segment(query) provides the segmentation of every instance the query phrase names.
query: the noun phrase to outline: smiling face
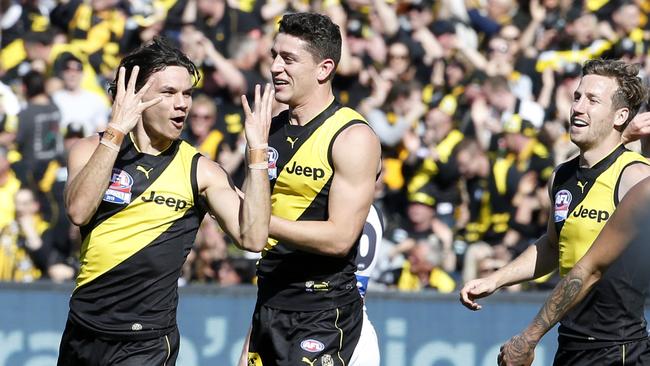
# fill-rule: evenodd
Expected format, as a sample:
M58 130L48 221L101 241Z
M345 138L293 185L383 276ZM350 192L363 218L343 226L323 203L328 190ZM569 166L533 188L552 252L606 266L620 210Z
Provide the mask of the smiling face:
M191 77L186 68L178 66L169 66L162 70L154 73L149 77L153 82L150 88L143 96L143 101L147 101L158 97L162 98L161 102L145 110L142 115L143 125L152 141L157 140L174 140L179 138L184 125L185 120L192 103L192 96L191 96L193 85Z
M312 96L313 91L317 89L320 83L325 81L331 70L328 72L324 64L327 60L319 62L315 60L313 55L307 49L308 45L307 42L297 37L283 33L279 33L276 38L272 50L273 62L271 66L272 79L275 90L275 98L279 102L288 104L292 108L298 105L306 104Z
M571 110L570 125L570 136L572 141L583 151L591 148L600 144L610 135L619 133L614 128L615 124L621 123L620 118L616 119L617 111L613 108L612 101L612 97L619 88L614 78L591 74L583 77L578 87L574 93L574 97Z

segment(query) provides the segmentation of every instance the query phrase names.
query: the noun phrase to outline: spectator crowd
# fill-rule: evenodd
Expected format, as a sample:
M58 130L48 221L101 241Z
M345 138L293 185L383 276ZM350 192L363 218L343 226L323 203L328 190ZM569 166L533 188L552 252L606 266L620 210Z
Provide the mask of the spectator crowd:
M393 288L403 291L433 290L450 293L469 280L486 275L513 259L546 230L550 206L547 185L554 167L578 153L567 133L571 105L584 61L591 58L615 58L642 65L641 76L647 86L650 79L650 0L567 1L563 0L39 0L0 0L0 281L30 282L46 278L59 283L75 279L82 236L66 217L63 200L67 153L76 140L104 130L111 115L107 84L113 80L120 57L157 36L163 36L183 50L201 70L183 137L206 156L220 163L240 188L244 177L243 113L239 95L252 93L255 84L270 82L271 44L279 17L286 12L313 11L327 14L340 27L343 38L342 57L333 83L339 102L358 110L374 129L382 144L383 171L376 183L376 204L384 212L385 234L379 260L370 289ZM255 255L236 250L214 220L206 216L183 270L181 284L199 282L226 285L255 282ZM540 289L554 284L554 275L512 290Z

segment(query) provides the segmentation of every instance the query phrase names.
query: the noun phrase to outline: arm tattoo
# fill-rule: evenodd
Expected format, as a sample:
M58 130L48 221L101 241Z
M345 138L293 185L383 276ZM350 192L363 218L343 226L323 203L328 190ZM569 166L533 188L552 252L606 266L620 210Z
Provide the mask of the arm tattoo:
M584 278L581 274L580 270L570 272L565 278L563 278L548 298L543 307L536 316L533 321L534 325L545 332L555 325L566 313L573 305L584 286Z

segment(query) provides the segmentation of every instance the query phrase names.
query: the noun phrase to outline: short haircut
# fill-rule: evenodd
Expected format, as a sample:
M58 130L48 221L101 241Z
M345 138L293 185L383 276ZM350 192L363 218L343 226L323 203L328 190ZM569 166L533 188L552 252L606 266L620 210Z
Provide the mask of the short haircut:
M45 76L41 73L37 71L30 71L22 77L22 82L25 88L26 97L31 98L38 95L46 93L46 80Z
M499 75L489 77L485 80L483 85L492 91L509 91L510 89L508 80L505 76Z
M597 75L612 78L616 81L618 88L612 96L612 107L615 109L628 108L630 112L626 123L634 118L647 96L647 92L640 77L638 75L640 68L639 64L628 64L622 61L612 60L595 59L586 61L582 68L582 73L583 77L587 75Z
M284 15L279 23L279 33L284 33L299 38L307 43L307 48L317 62L329 59L333 60L337 67L340 60L342 40L339 27L334 23L327 16L315 13L294 13Z
M178 49L167 42L164 38L156 37L150 42L138 48L123 58L119 66L126 68L125 79L125 84L127 83L134 67L139 65L139 71L136 83L136 92L146 83L151 75L164 69L169 66L175 66L184 67L192 77L194 85L199 81L200 75L197 68L191 60ZM119 76L119 67L115 78L109 87L109 92L114 99L117 91L117 80Z
M457 144L454 148L452 152L453 155L456 156L462 152L466 152L472 156L477 156L481 154L485 154L485 150L481 146L479 142L475 138L466 137Z

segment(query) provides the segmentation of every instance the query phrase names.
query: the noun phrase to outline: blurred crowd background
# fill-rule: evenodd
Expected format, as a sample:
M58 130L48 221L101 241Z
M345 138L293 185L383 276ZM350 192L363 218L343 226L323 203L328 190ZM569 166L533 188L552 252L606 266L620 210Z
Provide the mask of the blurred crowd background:
M338 100L364 114L383 144L383 171L376 184L376 204L384 211L385 235L370 289L396 288L401 291L433 290L448 294L468 280L488 274L514 258L546 230L550 202L546 185L554 167L578 152L567 136L569 113L583 62L590 58L614 58L642 64L641 74L647 85L650 74L650 0L244 0L0 0L0 281L74 281L81 243L79 230L66 219L63 201L67 152L77 139L102 131L111 115L107 88L123 55L156 36L163 36L179 46L200 67L201 75L183 137L226 169L240 187L244 176L243 115L239 95L250 95L256 84L270 81L271 47L279 18L286 12L313 11L329 15L341 28L344 52L333 83ZM181 284L201 282L224 286L254 282L256 255L236 250L213 219L206 217L182 273ZM543 289L555 284L556 274L535 282L509 289L513 291Z

